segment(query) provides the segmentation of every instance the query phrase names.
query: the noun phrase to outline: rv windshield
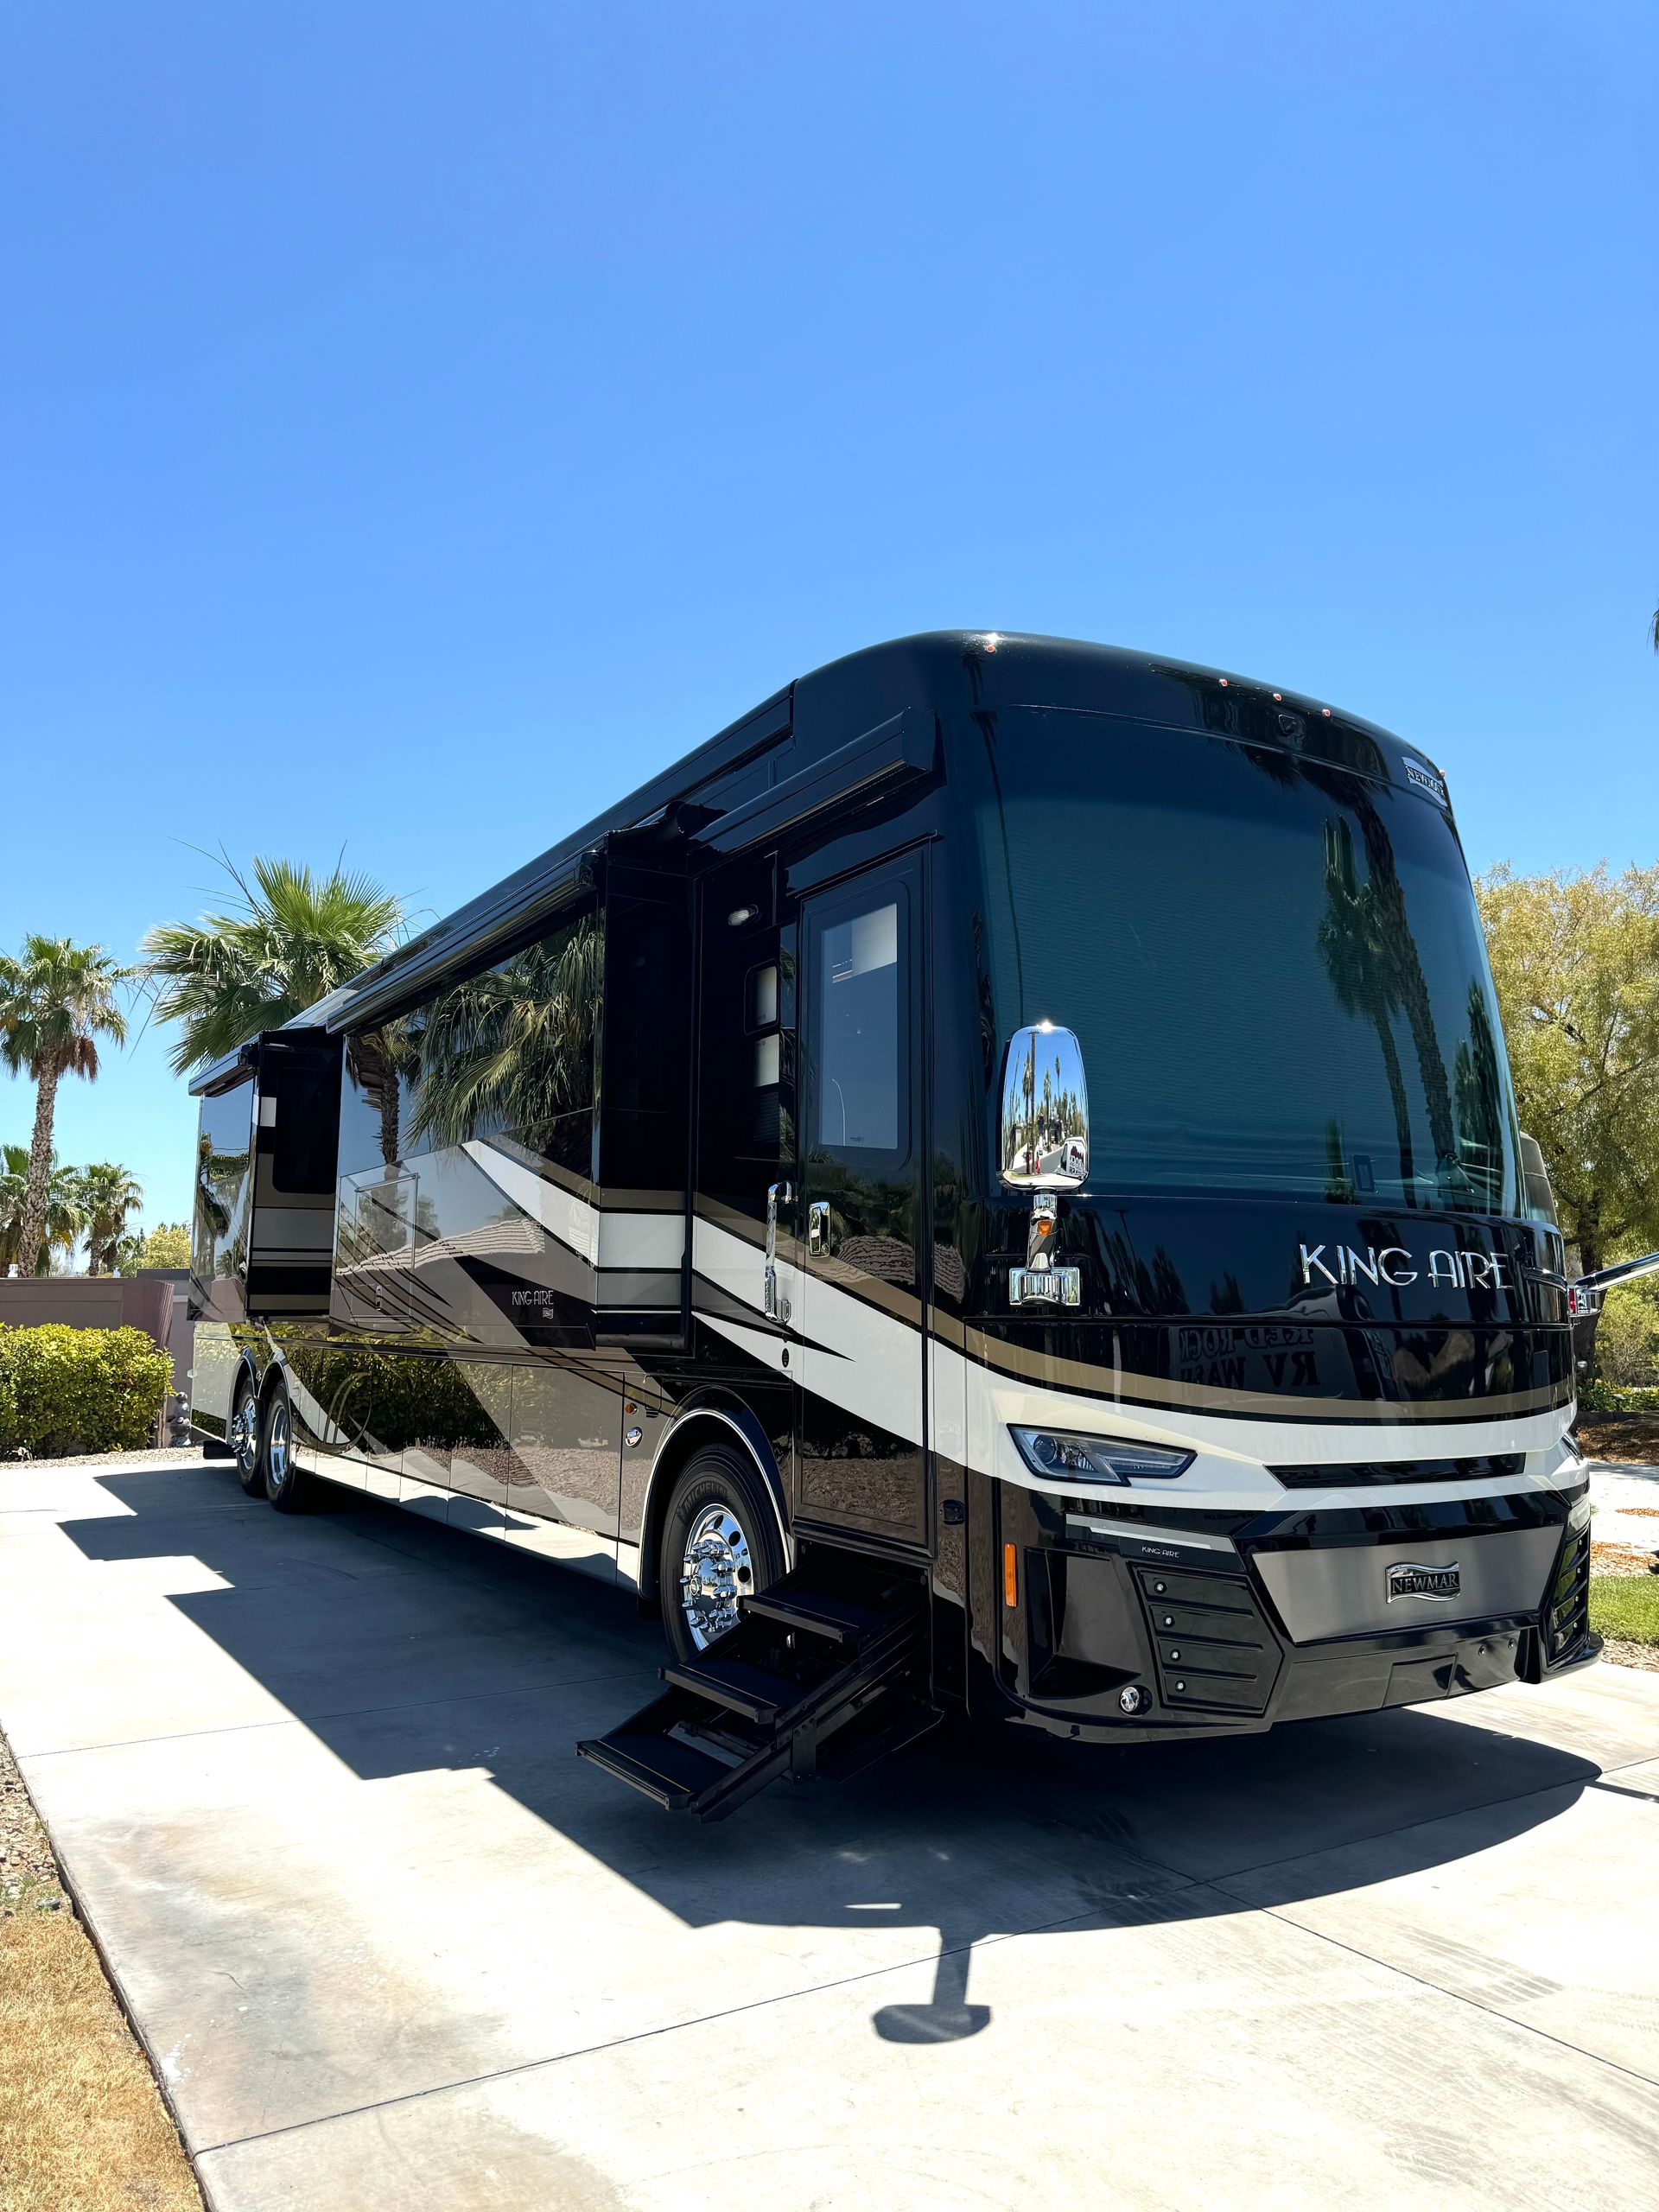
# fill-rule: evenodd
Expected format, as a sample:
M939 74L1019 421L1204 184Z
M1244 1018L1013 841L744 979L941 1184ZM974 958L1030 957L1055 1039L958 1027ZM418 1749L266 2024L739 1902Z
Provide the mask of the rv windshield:
M1513 1106L1497 1006L1465 862L1446 814L1430 799L1345 769L1224 737L1150 728L1091 715L1031 709L996 715L976 809L984 923L981 954L1001 1042L1021 1023L1047 1020L1075 1029L1082 1044L1091 1116L1090 1187L1309 1195L1376 1206L1520 1212Z

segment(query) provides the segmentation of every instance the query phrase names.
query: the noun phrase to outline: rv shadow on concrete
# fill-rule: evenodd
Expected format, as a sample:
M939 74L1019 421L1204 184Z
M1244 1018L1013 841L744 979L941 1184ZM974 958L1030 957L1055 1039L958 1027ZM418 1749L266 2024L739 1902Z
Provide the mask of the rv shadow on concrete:
M1460 1859L1557 1816L1600 1772L1590 1760L1427 1707L1295 1725L1260 1738L1129 1751L1084 1748L1014 1727L942 1732L844 1784L778 1785L723 1824L705 1828L663 1813L575 1756L577 1738L602 1732L653 1693L661 1633L636 1617L631 1593L324 1485L315 1513L285 1517L242 1497L228 1467L212 1464L100 1478L124 1514L67 1521L67 1532L93 1560L192 1558L224 1584L168 1600L360 1778L485 1768L500 1792L687 1925L868 1929L875 1921L937 1931L938 1960L931 2002L876 2010L875 2031L893 2042L944 2042L978 2033L991 2014L969 1997L974 1945L1010 1933L1189 1920L1236 1911L1268 1868L1275 1904ZM515 1846L490 1878L512 1883L524 1861ZM528 1912L556 1892L558 1866L549 1866Z

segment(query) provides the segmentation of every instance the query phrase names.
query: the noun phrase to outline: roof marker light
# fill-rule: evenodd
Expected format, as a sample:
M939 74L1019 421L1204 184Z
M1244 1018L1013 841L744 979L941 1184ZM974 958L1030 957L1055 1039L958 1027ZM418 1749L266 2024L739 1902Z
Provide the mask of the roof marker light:
M987 634L984 639L984 646L987 652L993 653L997 650L1001 641L1000 633L992 632Z
M1219 679L1219 683L1223 688L1226 688L1228 684L1229 680L1224 677Z
M1326 718L1330 718L1331 711L1327 707L1321 709L1321 715Z

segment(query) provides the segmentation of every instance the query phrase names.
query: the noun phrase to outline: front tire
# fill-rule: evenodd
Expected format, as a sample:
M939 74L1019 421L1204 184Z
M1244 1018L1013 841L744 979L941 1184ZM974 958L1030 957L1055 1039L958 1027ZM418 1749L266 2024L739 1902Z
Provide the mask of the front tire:
M228 1444L242 1490L251 1497L257 1498L266 1495L261 1442L261 1423L257 1395L251 1377L245 1374L238 1383L228 1434Z
M690 1663L738 1623L740 1598L764 1590L783 1574L785 1563L777 1517L760 1477L744 1452L718 1444L696 1452L676 1482L663 1522L658 1556L658 1584L665 1634L676 1660Z
M292 1414L287 1389L280 1379L272 1386L266 1401L261 1428L261 1462L267 1496L277 1511L289 1513L303 1510L308 1502L310 1478L299 1469L294 1460Z

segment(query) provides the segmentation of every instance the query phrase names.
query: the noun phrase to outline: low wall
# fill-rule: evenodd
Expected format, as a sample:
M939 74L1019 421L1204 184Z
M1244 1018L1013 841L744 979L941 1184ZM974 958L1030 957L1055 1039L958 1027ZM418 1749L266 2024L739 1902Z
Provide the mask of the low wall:
M174 1402L163 1415L162 1436L171 1428L179 1402L187 1397L194 1332L187 1313L188 1271L144 1273L132 1277L0 1277L0 1326L32 1327L53 1323L88 1329L139 1328L172 1357Z
M106 1329L130 1326L143 1329L162 1349L169 1348L175 1289L170 1281L133 1277L11 1277L0 1279L0 1324L21 1328L61 1323L73 1327Z

